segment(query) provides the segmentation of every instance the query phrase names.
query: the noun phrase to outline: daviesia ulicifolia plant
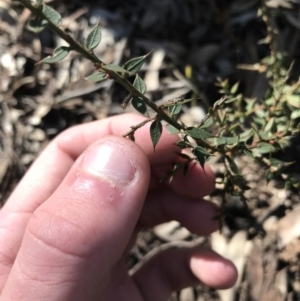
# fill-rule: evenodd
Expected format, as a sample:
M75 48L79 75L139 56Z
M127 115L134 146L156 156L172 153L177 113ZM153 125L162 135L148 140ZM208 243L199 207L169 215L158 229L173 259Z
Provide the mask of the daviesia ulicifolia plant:
M69 44L69 46L62 46L55 49L52 55L44 59L39 63L56 63L67 57L70 52L75 51L79 53L94 64L96 72L87 77L89 81L98 82L106 80L115 80L127 90L129 95L121 106L125 107L130 104L140 113L146 116L145 121L137 125L132 125L131 130L123 135L134 140L135 131L147 123L151 123L150 134L154 149L159 141L164 125L171 134L179 135L180 139L176 145L181 149L189 149L191 155L179 154L184 160L180 163L174 162L173 170L168 171L167 178L171 181L173 176L180 168L187 172L192 161L203 166L211 156L219 155L224 167L223 177L219 183L223 185L222 198L225 204L227 194L238 196L241 201L246 201L245 191L250 189L235 160L237 156L246 155L266 168L265 174L267 182L278 177L285 181L286 188L299 192L300 186L299 181L292 175L285 172L287 166L293 163L279 160L273 155L279 151L283 151L289 144L293 136L300 135L300 81L290 82L290 74L293 67L293 63L288 69L284 67L284 56L276 47L276 41L270 20L270 16L267 6L263 5L259 13L266 25L267 37L262 43L269 45L270 55L254 66L256 71L265 73L269 84L269 88L264 99L249 99L239 93L239 82L231 86L227 80L218 79L218 85L223 96L210 107L206 116L198 125L187 127L178 118L183 104L191 99L177 98L159 106L145 96L147 86L138 73L150 54L128 60L123 66L107 64L95 55L93 50L101 43L101 32L99 24L94 27L82 44L76 41L68 34L60 28L61 18L60 14L52 8L38 0L33 3L28 0L17 0L24 6L30 10L35 17L28 23L31 29L38 32L48 27ZM148 107L154 111L153 117L148 114Z

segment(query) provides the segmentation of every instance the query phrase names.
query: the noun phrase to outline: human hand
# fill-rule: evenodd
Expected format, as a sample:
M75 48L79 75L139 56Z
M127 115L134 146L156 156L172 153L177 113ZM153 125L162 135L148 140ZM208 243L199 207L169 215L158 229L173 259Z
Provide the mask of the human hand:
M133 275L129 276L124 263L126 253L132 245L137 231L142 227L151 227L157 224L171 220L176 220L191 231L199 235L207 235L219 228L215 218L219 211L215 205L201 199L214 189L214 177L212 171L207 166L204 173L200 166L193 167L186 176L178 172L171 184L160 184L159 179L176 158L177 149L174 145L178 137L170 135L164 131L154 153L149 134L149 126L145 126L136 132L136 143L120 137L132 125L141 122L143 117L131 114L118 116L74 127L64 132L50 143L29 170L0 212L0 301L23 300L64 301L68 300L151 301L166 301L172 292L201 282L215 288L226 288L233 285L238 274L232 263L210 250L200 247L168 250L156 255Z

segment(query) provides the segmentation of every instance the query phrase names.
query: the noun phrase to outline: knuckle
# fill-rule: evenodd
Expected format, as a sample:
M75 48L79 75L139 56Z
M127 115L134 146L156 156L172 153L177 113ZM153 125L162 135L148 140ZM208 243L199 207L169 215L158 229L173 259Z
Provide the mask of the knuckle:
M88 256L87 252L88 237L86 231L79 225L64 217L45 210L39 210L34 213L27 226L27 233L35 243L47 250L48 249L65 256L85 257Z

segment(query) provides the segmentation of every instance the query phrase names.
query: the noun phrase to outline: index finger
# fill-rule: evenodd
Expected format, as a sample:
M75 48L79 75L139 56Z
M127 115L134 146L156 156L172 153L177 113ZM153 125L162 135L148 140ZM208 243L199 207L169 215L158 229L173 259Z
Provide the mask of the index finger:
M65 177L76 159L92 144L101 138L110 135L115 135L120 136L130 130L130 126L137 124L146 119L142 116L131 114L127 114L73 127L65 131L52 141L41 154L33 164L6 203L0 212L0 245L5 246L1 256L0 291L4 285L21 244L25 228L34 211L45 201L48 199L57 188ZM154 153L153 148L149 134L149 125L147 125L136 132L136 141L148 156L149 162L153 165L170 162L176 157L174 143L177 142L178 137L169 135L164 129L161 139L158 144Z
M28 212L32 212L46 199L53 193L65 176L76 159L92 144L99 139L106 136L113 135L120 136L129 131L131 126L135 125L145 120L145 117L134 114L124 114L86 124L75 126L65 131L55 138L36 160L25 176L15 190L2 210L6 210L12 208L17 208ZM149 159L151 165L157 165L171 163L177 156L176 152L179 149L173 144L178 141L178 137L170 134L164 129L160 140L156 147L154 152L149 133L150 123L136 131L135 137L137 143L144 151ZM24 200L30 200L30 202L24 202Z

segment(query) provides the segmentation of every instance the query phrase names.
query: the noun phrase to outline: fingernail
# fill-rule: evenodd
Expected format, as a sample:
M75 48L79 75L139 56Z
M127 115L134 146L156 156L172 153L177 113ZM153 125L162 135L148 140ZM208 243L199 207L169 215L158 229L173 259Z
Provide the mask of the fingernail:
M83 166L86 171L116 184L122 185L126 185L130 183L133 179L136 171L134 167L125 150L118 145L114 144L103 143L92 148L88 151L83 161Z

